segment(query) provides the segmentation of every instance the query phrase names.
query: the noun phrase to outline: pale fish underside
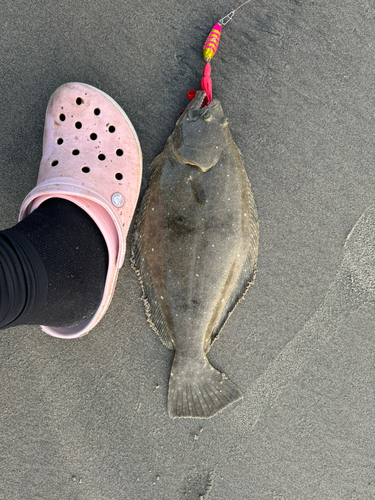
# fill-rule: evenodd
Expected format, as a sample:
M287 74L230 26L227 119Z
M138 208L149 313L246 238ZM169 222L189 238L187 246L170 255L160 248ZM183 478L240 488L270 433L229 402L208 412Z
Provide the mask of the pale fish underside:
M165 346L175 350L168 391L168 408L170 417L210 417L242 397L240 390L222 374L211 366L206 356L212 344L236 305L243 296L254 279L258 248L258 224L256 208L250 186L239 151L232 138L219 101L214 100L208 106L201 108L205 93L199 91L179 119L161 154L155 158L151 166L153 171L148 188L141 204L135 229L132 250L132 262L141 282L147 318Z

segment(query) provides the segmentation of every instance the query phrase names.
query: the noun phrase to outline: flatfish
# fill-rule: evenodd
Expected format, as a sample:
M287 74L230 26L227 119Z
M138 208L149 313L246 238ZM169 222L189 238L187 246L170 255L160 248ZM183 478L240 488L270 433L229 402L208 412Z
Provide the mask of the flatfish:
M169 380L168 399L169 417L210 417L242 397L240 390L224 375L211 366L206 355L229 316L254 279L258 248L258 223L255 203L239 151L232 138L220 102L214 99L207 107L201 107L206 94L200 90L180 117L162 152L151 164L152 172L149 185L141 204L134 232L132 250L132 262L141 282L147 318L165 346L176 351Z

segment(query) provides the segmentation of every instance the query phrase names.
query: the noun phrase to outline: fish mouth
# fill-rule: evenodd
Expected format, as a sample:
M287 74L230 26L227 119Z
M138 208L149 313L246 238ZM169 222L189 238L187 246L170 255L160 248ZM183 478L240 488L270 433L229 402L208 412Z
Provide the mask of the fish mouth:
M204 91L197 91L195 96L187 106L182 116L186 115L190 112L194 111L198 111L201 108L204 101L206 97L206 92Z
M192 122L196 122L200 119L202 119L206 122L210 122L214 117L212 114L212 110L217 107L218 103L216 99L213 100L208 104L202 107L206 97L206 93L203 91L197 91L195 96L185 109L183 115L181 115L182 121Z
M188 105L187 109L192 109L197 110L195 109L200 109L206 97L206 92L201 90L199 91L197 91L195 96L190 103L193 106Z
M219 102L217 99L212 99L212 101L202 108L203 103L206 97L207 96L205 91L199 90L200 91L196 91L196 94L187 107L186 110L197 110L203 108L202 109L206 110L213 108L217 106Z

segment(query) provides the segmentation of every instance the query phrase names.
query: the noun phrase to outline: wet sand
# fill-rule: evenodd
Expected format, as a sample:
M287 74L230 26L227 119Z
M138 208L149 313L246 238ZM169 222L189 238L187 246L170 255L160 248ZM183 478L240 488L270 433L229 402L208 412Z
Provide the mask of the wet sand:
M15 499L123 500L127 499L304 500L375 499L374 466L374 351L375 225L374 150L375 56L373 44L375 8L367 2L310 2L265 0L245 5L223 31L219 51L212 63L213 93L221 102L235 141L241 150L257 206L260 225L258 273L255 284L235 310L209 354L210 361L241 389L244 398L210 420L171 420L167 413L167 384L173 354L163 346L146 321L138 280L127 257L110 309L100 324L88 336L72 341L60 341L42 333L39 327L17 327L0 333L0 498ZM125 109L139 135L144 155L143 193L150 173L147 167L164 146L181 109L186 106L186 91L199 86L203 65L200 49L213 24L236 5L223 1L198 4L160 0L156 2L32 2L6 0L1 7L1 75L2 115L0 142L0 229L15 224L22 199L35 184L41 153L44 115L49 97L58 86L69 81L82 81L104 90Z

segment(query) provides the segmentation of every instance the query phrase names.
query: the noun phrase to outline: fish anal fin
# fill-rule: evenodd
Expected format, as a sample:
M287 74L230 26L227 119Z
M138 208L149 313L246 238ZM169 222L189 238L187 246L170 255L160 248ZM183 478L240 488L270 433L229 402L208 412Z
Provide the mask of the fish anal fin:
M180 359L177 353L172 366L169 383L168 398L168 410L170 418L176 418L180 417L189 418L208 418L213 416L229 405L242 398L240 390L225 376L210 365L206 358L197 361L196 359Z

